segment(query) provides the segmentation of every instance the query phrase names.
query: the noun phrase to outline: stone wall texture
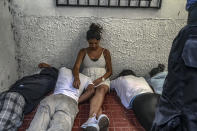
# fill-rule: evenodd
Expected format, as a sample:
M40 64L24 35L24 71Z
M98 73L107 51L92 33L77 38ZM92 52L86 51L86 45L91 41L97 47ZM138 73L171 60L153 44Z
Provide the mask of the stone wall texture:
M72 17L32 17L21 17L17 24L17 35L20 39L18 42L20 43L20 47L17 56L19 60L19 72L21 76L33 72L37 69L36 67L39 62L46 62L51 64L57 67L64 66L71 68L73 67L77 54L80 49L89 46L85 38L86 32L91 22L96 22L101 24L104 27L103 38L101 41L101 45L109 50L111 53L113 69L113 73L114 75L118 73L123 69L131 69L135 71L138 75L145 75L151 68L156 67L158 63L164 63L166 66L168 56L171 46L173 40L177 33L180 29L186 22L182 20L176 20L142 19L131 19L98 18L90 17L92 18Z
M16 57L16 45L15 45L13 33L11 24L12 22L12 17L10 13L8 8L9 6L7 1L3 0L1 0L0 3L0 93L6 90L10 87L10 85L14 83L18 77L18 65Z
M185 10L185 0L163 0L162 7L160 10L152 9L129 9L95 8L82 8L60 7L55 7L55 1L43 0L42 1L38 0L10 0L11 10L13 18L14 34L17 47L16 50L16 57L18 61L18 71L19 77L30 74L37 70L37 66L39 62L46 62L58 68L61 66L65 66L69 68L73 67L77 54L80 49L88 46L85 36L90 24L93 22L101 24L104 29L103 34L103 38L100 45L106 48L111 52L113 70L113 77L117 75L122 69L131 69L135 71L137 75L143 76L160 63L167 65L168 57L172 42L178 32L186 23L187 13Z

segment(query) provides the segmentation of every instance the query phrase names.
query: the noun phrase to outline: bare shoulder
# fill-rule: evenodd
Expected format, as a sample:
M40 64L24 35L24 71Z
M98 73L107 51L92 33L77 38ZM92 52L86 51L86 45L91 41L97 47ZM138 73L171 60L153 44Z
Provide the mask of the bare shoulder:
M85 52L86 50L86 48L82 48L81 50L80 48L80 52Z
M83 56L86 52L86 48L82 48L81 50L80 48L79 54L83 54Z

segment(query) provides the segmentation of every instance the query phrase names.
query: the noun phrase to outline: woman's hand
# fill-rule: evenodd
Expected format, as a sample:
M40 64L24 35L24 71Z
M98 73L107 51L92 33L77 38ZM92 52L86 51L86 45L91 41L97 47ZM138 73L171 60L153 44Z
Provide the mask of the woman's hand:
M79 73L80 66L85 55L86 51L85 49L81 49L79 53L78 54L77 59L73 68L72 72L74 77L73 86L74 88L79 89L80 84Z
M74 78L73 85L74 88L79 89L80 83L80 82L79 78Z
M94 86L96 86L102 82L102 78L101 77L93 81Z

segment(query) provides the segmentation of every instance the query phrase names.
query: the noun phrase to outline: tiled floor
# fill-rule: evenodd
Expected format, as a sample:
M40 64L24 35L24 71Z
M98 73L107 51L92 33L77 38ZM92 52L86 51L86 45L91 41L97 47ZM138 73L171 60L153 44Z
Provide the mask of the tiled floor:
M112 91L112 92L105 97L105 100L103 106L103 113L108 115L107 116L109 117L110 121L109 131L145 131L141 126L136 119L134 114L132 110L128 110L124 108L121 104L119 99L116 95L116 93ZM85 104L81 104L79 107L80 112L78 114L75 120L74 126L72 131L83 131L80 129L80 125L86 121L88 117L89 108L89 104L87 103L83 103ZM29 125L35 113L35 111L25 116L23 125L22 125L18 131L25 131L25 130Z

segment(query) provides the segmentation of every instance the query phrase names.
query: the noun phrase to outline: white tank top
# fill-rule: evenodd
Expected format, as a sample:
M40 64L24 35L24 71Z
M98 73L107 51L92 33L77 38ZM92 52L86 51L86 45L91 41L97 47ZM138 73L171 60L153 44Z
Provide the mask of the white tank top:
M104 68L105 69L106 64L105 59L103 53L105 49L103 49L101 56L95 61L91 59L88 55L87 51L86 50L86 54L84 58L83 63L84 68L93 68L91 67L100 68Z
M106 72L106 63L103 52L104 52L105 49L104 48L101 55L98 59L98 60L95 61L91 59L88 55L87 51L86 50L86 54L83 61L83 69L82 73L87 76L91 78L92 82L93 81L98 78L103 76ZM108 78L107 80L99 84L99 85L104 84L109 86L110 83Z

